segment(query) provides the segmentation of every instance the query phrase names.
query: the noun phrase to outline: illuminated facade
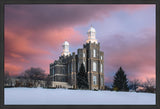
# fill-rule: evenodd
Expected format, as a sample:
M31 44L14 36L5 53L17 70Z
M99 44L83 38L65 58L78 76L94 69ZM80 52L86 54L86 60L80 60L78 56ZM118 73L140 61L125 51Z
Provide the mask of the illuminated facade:
M62 47L63 47L63 51L61 55L58 60L55 60L53 64L52 62L50 65L50 76L51 76L53 81L52 84L53 87L62 88L77 88L77 84L76 77L77 72L79 72L80 65L83 63L85 67L86 73L88 73L88 79L89 89L93 90L94 89L100 89L100 90L104 89L104 52L100 50L100 42L99 44L96 38L96 29L91 26L89 30L88 31L88 39L86 40L86 44L83 45L83 48L81 48L77 49L77 53L76 55L74 51L72 54L69 51L69 44L66 40L63 44Z

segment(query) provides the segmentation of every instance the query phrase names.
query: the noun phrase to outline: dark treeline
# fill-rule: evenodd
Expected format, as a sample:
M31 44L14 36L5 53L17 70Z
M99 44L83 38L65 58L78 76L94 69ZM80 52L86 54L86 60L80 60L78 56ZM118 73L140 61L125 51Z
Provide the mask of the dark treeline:
M31 67L31 68L26 70L19 76L17 77L20 78L28 79L35 80L44 80L46 77L45 71L43 69L39 68L35 68Z
M6 71L4 77L4 86L7 87L49 87L51 86L52 78L48 75L46 75L44 70L40 68L36 68L30 67L32 68L26 69L23 73L22 71L21 75L15 76L10 76L10 73ZM133 81L128 80L127 76L124 70L123 70L121 66L116 73L115 73L112 85L111 87L105 86L105 90L118 91L127 91L144 92L155 93L156 89L155 84L155 79L148 79L144 82L140 81L142 80L137 79L131 80ZM77 83L78 89L88 89L88 76L86 71L85 73L85 68L83 64L81 64L79 72L77 74Z
M140 80L136 79L132 81L129 81L129 87L131 91L142 92L146 92L155 93L156 91L156 80L153 78L149 79L145 79L147 80L144 82L143 82Z
M127 78L127 75L126 75L124 70L120 67L116 73L114 77L113 83L112 87L107 87L106 85L106 89L116 91L131 91L140 92L144 92L155 93L156 91L155 83L155 79L154 78L148 79L144 82L140 81L139 79L135 79L131 81L130 82Z
M35 68L31 67L31 68L26 70L19 75L15 77L10 76L9 73L10 72L5 72L5 80L4 84L5 82L5 87L45 87L47 76L48 75L46 75L44 70L40 68Z
M130 81L129 81L125 72L122 68L121 66L116 73L115 73L113 82L112 87L105 86L105 90L118 91L128 91L143 92L155 93L156 90L155 85L155 79L151 78L153 79L148 79L144 82L141 82L141 81L137 79ZM79 72L77 74L77 83L78 89L88 89L88 83L87 79L88 81L87 73L85 72L85 68L83 64L83 62L80 67Z

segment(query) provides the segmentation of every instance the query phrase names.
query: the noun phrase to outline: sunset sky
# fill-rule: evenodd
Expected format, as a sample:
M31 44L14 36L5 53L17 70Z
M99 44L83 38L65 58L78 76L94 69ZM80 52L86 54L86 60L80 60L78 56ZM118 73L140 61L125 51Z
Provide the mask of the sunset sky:
M87 32L91 25L91 23L96 30L96 37L101 46L101 50L104 51L104 64L105 82L107 83L112 82L113 77L116 72L121 65L127 75L128 79L132 80L135 79L146 80L146 78L155 78L155 11L155 5L88 5L57 5L50 4L46 5L38 4L31 5L5 5L5 67L5 71L9 71L13 75L17 75L21 73L25 70L31 67L40 67L45 70L46 73L49 74L49 64L53 62L61 55L62 49L62 44L66 39L70 44L70 52L77 52L77 48L82 48L84 43L87 39Z

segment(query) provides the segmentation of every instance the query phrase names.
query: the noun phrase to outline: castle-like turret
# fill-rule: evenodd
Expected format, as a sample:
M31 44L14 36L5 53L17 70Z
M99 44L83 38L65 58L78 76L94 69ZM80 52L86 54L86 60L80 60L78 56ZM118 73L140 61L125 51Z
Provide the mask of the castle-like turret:
M91 26L88 31L87 34L88 34L88 38L83 46L83 48L78 48L77 50L77 54L74 53L70 54L69 49L69 44L66 40L63 44L62 47L63 47L63 51L61 55L58 60L55 60L53 64L52 62L50 65L50 73L52 80L51 87L60 88L70 88L77 89L81 87L82 86L78 86L79 82L78 84L77 78L80 78L76 76L80 71L81 64L83 63L85 70L86 75L87 73L87 78L86 82L88 85L88 87L85 87L91 90L100 90L104 89L104 52L100 50L100 42L99 44L96 38L96 29Z
M88 42L94 43L94 41L97 45L98 42L96 38L96 32L95 28L93 28L92 24L91 26L87 33L88 35L88 40L87 38L86 43L90 43Z
M64 56L70 55L69 48L69 43L66 41L65 41L62 46L63 47L63 51L61 55Z

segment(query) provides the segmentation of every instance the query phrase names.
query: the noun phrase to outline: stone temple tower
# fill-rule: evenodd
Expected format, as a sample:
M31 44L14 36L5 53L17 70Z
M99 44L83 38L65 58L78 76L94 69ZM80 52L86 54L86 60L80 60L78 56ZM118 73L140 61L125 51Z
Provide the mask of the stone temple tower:
M52 79L52 83L51 87L62 88L71 88L76 89L78 84L77 83L77 73L79 72L81 64L83 63L85 68L85 71L88 75L88 81L89 89L92 90L96 89L99 90L103 90L104 88L104 53L100 48L100 43L97 41L96 36L96 31L94 27L92 26L91 26L88 31L87 34L88 37L85 43L82 48L78 48L77 50L77 54L74 52L72 52L72 55L69 51L69 43L66 41L62 44L63 50L60 57L59 55L59 59L50 64L50 75Z
M103 72L104 66L104 51L103 53L100 49L100 42L99 44L96 38L96 31L94 27L92 26L91 25L90 30L89 28L87 35L88 33L88 39L86 41L86 45L85 43L84 48L86 49L86 53L87 59L86 61L87 67L86 66L88 74L89 89L104 89L104 70Z
M89 89L93 90L94 89L104 89L104 69L103 71L104 67L104 52L100 50L100 42L99 44L96 38L96 31L94 27L92 25L87 32L88 38L86 41L86 44L83 45L83 48L77 50L77 56L78 54L77 61L78 65L77 68L77 72L79 72L79 68L82 62L84 65L85 69L88 74L88 79Z

